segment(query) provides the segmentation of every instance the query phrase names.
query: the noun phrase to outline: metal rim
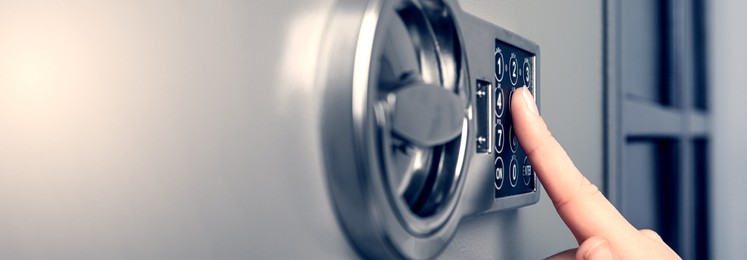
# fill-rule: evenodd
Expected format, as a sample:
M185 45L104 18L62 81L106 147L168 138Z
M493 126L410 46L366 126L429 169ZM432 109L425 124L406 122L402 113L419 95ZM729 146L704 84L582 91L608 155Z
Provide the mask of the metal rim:
M422 207L432 209L429 214L419 214L398 194L394 178L387 173L394 172L390 148L396 142L388 132L385 101L386 93L376 86L380 68L376 64L383 50L382 37L393 19L399 19L397 11L403 8L418 8L423 16L432 39L436 38L430 23L436 16L437 27L451 21L451 35L442 36L453 40L434 41L431 45L434 58L418 56L428 64L435 65L436 75L421 75L422 81L435 81L451 89L464 100L465 111L469 111L469 87L463 53L451 12L445 5L432 1L422 3L409 0L395 1L369 1L363 12L355 44L351 44L349 38L341 39L338 34L330 37L328 55L332 57L333 52L353 49L355 54L351 66L338 60L330 59L331 64L324 70L328 72L323 83L327 92L323 115L323 135L331 194L340 221L355 247L370 256L383 257L430 258L440 253L453 235L460 217L454 215L464 182L466 169L470 155L469 151L470 117L466 114L463 120L461 136L432 150L438 163L433 164L440 171L449 167L452 178L439 178L440 182L433 184L440 192L431 192L429 199ZM351 71L352 78L339 77L340 72ZM339 116L347 114L349 110L350 121L340 120ZM348 102L344 100L345 93L349 93ZM355 6L348 10L357 13ZM455 70L450 74L442 71ZM341 163L342 159L351 163Z

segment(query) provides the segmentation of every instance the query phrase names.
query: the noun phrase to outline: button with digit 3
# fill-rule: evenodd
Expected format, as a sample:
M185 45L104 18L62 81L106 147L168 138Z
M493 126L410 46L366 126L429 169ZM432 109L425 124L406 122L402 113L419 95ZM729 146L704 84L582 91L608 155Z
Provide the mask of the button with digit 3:
M523 64L523 76L524 84L526 87L530 87L532 83L532 76L531 78L532 72L531 65L528 58L525 58Z

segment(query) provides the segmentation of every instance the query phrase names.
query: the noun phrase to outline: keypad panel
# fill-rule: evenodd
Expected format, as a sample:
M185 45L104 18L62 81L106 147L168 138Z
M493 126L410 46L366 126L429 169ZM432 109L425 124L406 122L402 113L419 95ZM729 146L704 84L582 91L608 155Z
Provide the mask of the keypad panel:
M493 90L494 105L493 114L495 119L493 144L494 166L495 175L494 180L495 198L500 198L529 193L536 191L536 174L525 153L519 144L514 132L510 104L511 96L516 89L526 86L536 97L535 88L535 55L525 50L499 40L495 40L494 61L495 68Z

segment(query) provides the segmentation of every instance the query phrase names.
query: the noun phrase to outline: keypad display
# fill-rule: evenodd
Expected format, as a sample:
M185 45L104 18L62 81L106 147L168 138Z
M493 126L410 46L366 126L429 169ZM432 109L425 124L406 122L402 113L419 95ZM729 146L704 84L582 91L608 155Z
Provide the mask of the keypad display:
M516 89L526 86L535 96L535 55L531 53L499 40L495 40L494 61L495 71L493 88L494 94L494 135L493 146L495 177L495 197L499 198L528 193L536 191L536 175L525 153L519 144L514 132L510 107L510 98Z

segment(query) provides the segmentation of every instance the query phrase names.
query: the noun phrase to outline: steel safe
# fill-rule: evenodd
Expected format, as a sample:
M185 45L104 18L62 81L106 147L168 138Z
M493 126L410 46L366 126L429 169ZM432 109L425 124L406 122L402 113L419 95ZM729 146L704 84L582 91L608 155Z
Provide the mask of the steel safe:
M68 1L0 1L0 259L348 259L379 256L456 259L538 259L578 245L557 215L513 138L507 101L513 88L527 85L535 91L544 118L581 171L601 188L603 167L603 72L602 1L375 0L181 1ZM438 126L439 132L423 132L422 125Z

